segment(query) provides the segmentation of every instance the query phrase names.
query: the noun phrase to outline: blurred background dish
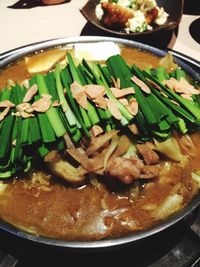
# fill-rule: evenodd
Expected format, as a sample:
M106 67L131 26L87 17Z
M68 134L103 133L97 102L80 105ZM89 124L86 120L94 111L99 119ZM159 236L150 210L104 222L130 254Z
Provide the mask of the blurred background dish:
M42 3L46 5L50 5L59 4L66 2L66 0L41 0Z
M156 1L156 2L159 7L163 7L164 11L169 14L168 15L167 20L163 25L157 26L155 27L151 30L140 32L128 32L115 29L106 26L97 18L96 13L96 6L99 4L100 0L89 0L82 8L80 11L87 21L92 24L97 28L101 30L106 34L124 38L132 39L135 37L143 37L143 36L148 38L150 35L158 33L163 33L178 27L179 24L181 20L183 11L183 1L181 0L175 1L171 0L167 1L160 0Z

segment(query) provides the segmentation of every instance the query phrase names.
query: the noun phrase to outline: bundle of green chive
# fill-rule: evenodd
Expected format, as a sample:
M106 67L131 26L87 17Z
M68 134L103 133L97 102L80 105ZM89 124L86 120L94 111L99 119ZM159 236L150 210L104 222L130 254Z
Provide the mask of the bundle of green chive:
M185 72L178 68L174 71L168 74L162 66L155 69L141 70L134 65L129 67L119 54L108 58L105 64L87 62L84 58L80 64L76 66L70 53L67 53L68 65L62 70L58 63L55 70L45 75L40 74L33 76L29 82L30 87L36 83L38 87L38 92L34 97L33 102L41 98L42 94L48 94L52 96L52 101L58 100L63 106L51 107L46 113L36 113L34 117L27 118L17 117L11 114L16 111L13 107L9 113L0 123L0 178L7 178L17 174L18 172L25 173L31 169L32 163L36 157L40 156L42 158L52 150L55 149L61 151L65 149L65 145L63 137L66 133L70 136L75 145L79 145L82 137L90 138L90 129L95 125L100 125L105 132L115 128L119 129L133 135L133 138L137 138L143 141L153 138L162 139L167 139L174 129L183 134L199 128L200 124L200 95L193 96L193 101L185 99L170 89L164 86L162 81L173 77L178 80L182 77L186 78ZM104 85L106 92L106 97L113 99L122 115L121 121L118 121L113 117L108 109L105 110L97 107L88 99L88 110L80 106L73 97L69 86L75 81L81 85L92 84ZM133 87L136 93L128 96L128 100L132 97L136 98L139 105L139 109L136 116L131 115L127 109L111 92L110 87L113 87L113 77L115 80L120 79L121 88ZM21 104L27 90L18 84L9 89L4 89L0 94L0 101L9 100L16 105ZM131 79L134 74L141 80L151 89L151 93L147 94L140 89ZM139 133L136 137L127 127L132 124L138 125ZM160 90L154 89L153 83L157 84Z

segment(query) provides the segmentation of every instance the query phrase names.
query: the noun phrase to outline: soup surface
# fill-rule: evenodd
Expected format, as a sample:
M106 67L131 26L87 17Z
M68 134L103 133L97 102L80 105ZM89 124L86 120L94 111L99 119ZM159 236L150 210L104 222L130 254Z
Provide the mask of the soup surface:
M159 171L156 176L151 179L146 179L136 180L128 184L121 183L121 180L115 180L108 175L89 174L84 182L77 185L73 185L61 179L47 168L45 164L37 160L32 171L29 173L16 178L0 181L0 217L5 221L23 230L39 235L66 240L96 240L113 237L120 237L136 231L141 231L159 223L175 212L177 212L188 204L198 191L199 184L198 171L200 168L200 134L196 132L183 137L175 132L174 139L179 148L179 160L174 160L162 153L156 152L159 158L158 163L159 167ZM147 68L153 68L158 66L160 59L146 52L127 47L120 47L122 57L126 59L128 64L135 64L142 69ZM20 82L31 77L31 74L28 72L26 60L23 59L3 70L0 75L0 87L4 88L9 79L15 81ZM42 57L57 50L53 50L41 53ZM115 167L121 169L122 163ZM37 58L38 55L32 55L31 58ZM197 174L194 180L193 173Z

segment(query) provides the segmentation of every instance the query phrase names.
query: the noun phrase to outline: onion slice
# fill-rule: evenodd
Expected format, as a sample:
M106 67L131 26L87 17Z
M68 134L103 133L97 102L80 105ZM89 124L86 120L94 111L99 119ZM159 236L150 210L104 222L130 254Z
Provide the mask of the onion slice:
M86 151L86 153L88 156L92 154L97 151L111 139L119 132L116 130L112 130L100 136L93 139Z

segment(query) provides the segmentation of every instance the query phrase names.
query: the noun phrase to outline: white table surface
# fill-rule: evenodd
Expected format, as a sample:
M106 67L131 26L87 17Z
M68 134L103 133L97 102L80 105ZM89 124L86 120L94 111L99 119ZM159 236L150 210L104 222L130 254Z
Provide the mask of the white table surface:
M81 14L79 10L88 0L72 0L69 2L64 4L51 6L42 6L29 9L11 9L6 7L13 4L18 0L0 0L0 53L22 46L32 43L60 37L75 36L79 36L86 24L86 20ZM189 35L189 24L200 16L187 15L183 15L178 32L177 36L173 35L168 45L168 47L196 59L200 61L200 45Z

